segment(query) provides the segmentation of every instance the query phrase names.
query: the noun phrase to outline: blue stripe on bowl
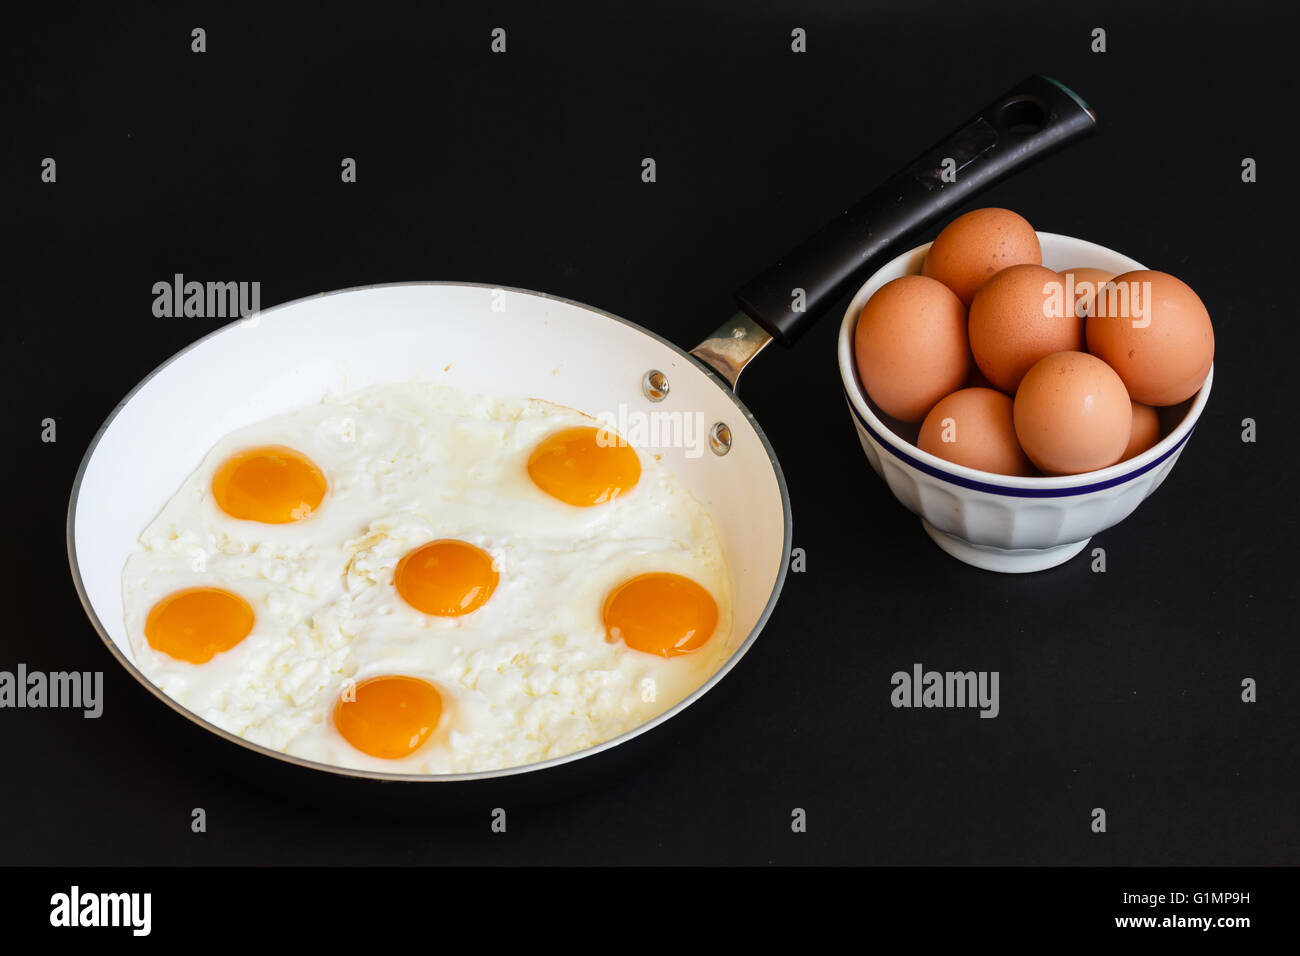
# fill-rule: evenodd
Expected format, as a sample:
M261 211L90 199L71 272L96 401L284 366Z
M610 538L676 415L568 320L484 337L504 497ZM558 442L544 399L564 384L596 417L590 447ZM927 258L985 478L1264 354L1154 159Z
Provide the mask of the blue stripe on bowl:
M850 410L856 419L881 448L912 467L926 474L952 484L981 492L1019 498L1055 498L1079 496L1121 485L1155 468L1179 450L1195 430L1195 424L1182 438L1163 454L1145 466L1123 475L1104 481L1075 487L1034 489L1009 487L957 476L925 463L895 448L869 424L853 404L851 397L845 388L845 394Z

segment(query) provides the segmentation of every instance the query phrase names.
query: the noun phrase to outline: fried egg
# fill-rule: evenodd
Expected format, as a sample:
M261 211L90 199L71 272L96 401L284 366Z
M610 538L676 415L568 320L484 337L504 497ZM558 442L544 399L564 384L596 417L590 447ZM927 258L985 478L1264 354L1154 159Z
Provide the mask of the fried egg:
M632 447L579 411L536 400L504 399L419 383L382 384L244 428L218 441L143 533L122 574L126 625L137 665L160 689L204 720L252 742L304 759L351 768L417 774L475 772L529 764L585 749L633 729L689 695L733 653L730 574L710 514L655 456Z

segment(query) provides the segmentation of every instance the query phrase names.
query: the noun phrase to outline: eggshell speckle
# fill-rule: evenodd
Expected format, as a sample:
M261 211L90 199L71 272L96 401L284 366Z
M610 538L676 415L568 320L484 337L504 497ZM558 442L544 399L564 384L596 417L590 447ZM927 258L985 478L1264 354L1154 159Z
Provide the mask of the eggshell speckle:
M1005 475L1032 476L1037 472L1018 444L1013 421L1013 400L997 390L979 387L962 389L942 399L927 415L921 427L917 445L920 449L951 462L982 471Z
M970 356L966 333L966 311L957 296L935 279L915 275L901 277L883 285L868 301L860 313L855 333L855 352L858 371L867 394L885 414L906 422L919 422L939 399L961 387L969 374Z
M1132 406L1121 379L1105 362L1085 352L1059 352L1041 359L1025 375L1016 394L1014 405L1014 425L1021 446L1032 462L1049 475L1075 474L1105 468L1120 461L1131 435Z
M1203 303L1191 288L1171 274L1140 269L1117 276L1100 291L1087 320L1086 334L1088 349L1115 369L1135 401L1154 406L1175 405L1191 397L1202 386L1214 359L1214 334L1210 317Z
M984 208L960 216L943 229L934 241L923 264L922 274L944 283L967 305L971 303L978 289L997 272L1012 265L1025 264L1041 265L1041 248L1035 230L1024 218L1009 210L998 208Z
M1052 353L1062 351L1082 351L1084 347L1084 323L1074 312L1074 303L1065 301L1063 281L1057 273L1038 265L1016 265L1000 271L978 291L969 311L969 336L974 359L990 382L1005 392L1014 393L1024 375L1035 362Z

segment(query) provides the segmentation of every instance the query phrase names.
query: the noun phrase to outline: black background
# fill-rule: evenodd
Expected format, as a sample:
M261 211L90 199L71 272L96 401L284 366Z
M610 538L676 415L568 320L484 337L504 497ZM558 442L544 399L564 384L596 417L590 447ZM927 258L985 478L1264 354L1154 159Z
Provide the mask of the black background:
M1272 864L1300 862L1296 741L1296 357L1294 52L1297 18L1242 4L1001 5L913 1L903 4L504 4L470 12L427 4L262 10L166 4L11 21L5 43L6 378L4 481L7 549L0 669L105 670L106 714L96 722L65 711L0 711L0 863L617 863ZM942 554L868 468L843 403L833 350L838 321L829 318L791 350L766 354L746 376L743 393L785 467L807 572L791 575L774 617L748 657L642 767L578 798L514 816L508 834L492 835L484 813L458 822L322 811L256 791L156 730L164 710L111 661L81 610L67 571L63 529L70 481L94 432L130 387L175 351L223 322L152 317L152 283L172 277L261 281L264 306L324 290L393 280L458 279L545 290L626 316L689 348L730 312L730 291L1025 73L1057 75L1097 108L1100 132L995 188L977 202L1016 208L1040 229L1084 237L1181 276L1206 300L1218 334L1214 394L1193 438L1166 484L1128 520L1093 540L1107 551L1108 572L1094 575L1086 558L1025 578L975 571ZM1002 715L891 709L889 675L919 661L931 668L1001 671ZM341 157L358 159L358 184L339 183ZM489 53L489 32L507 28L508 54ZM58 159L58 184L39 182L43 157ZM1259 703L1240 702L1242 678L1259 680ZM206 808L208 833L190 833L191 807ZM207 29L208 53L190 53L192 27ZM791 28L808 30L808 53L790 52ZM1090 53L1092 28L1108 30L1108 53ZM808 833L791 833L791 808L808 810ZM1092 808L1107 809L1108 833L1090 832ZM1241 182L1242 158L1258 160L1259 182ZM58 443L40 442L43 418L57 419ZM644 156L657 159L658 183L640 181ZM1258 443L1240 441L1245 417L1258 420Z

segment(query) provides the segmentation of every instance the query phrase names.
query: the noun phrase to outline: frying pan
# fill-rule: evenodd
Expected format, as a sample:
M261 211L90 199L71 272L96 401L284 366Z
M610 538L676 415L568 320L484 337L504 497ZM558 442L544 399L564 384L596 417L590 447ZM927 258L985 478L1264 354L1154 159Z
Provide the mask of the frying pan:
M212 745L223 763L272 788L331 787L345 802L375 790L412 795L422 807L486 807L524 794L563 793L587 784L600 767L641 760L646 732L680 715L719 682L751 647L773 610L785 577L791 549L791 506L780 466L766 437L734 391L742 371L773 339L787 346L863 277L895 242L1018 167L1094 129L1095 115L1077 96L1053 80L1031 75L738 292L739 311L690 353L625 319L566 299L521 289L448 282L409 283L349 289L290 302L221 328L170 358L124 398L95 436L82 462L71 493L67 529L71 573L86 612L117 662L183 721L185 746ZM317 402L325 395L400 380L425 380L471 392L544 399L597 415L621 409L702 415L710 449L655 448L685 487L710 509L731 568L734 623L731 654L703 685L672 708L630 732L592 748L535 764L480 773L417 776L325 766L273 751L212 726L165 695L136 668L123 620L121 572L143 529L217 439L242 426Z

